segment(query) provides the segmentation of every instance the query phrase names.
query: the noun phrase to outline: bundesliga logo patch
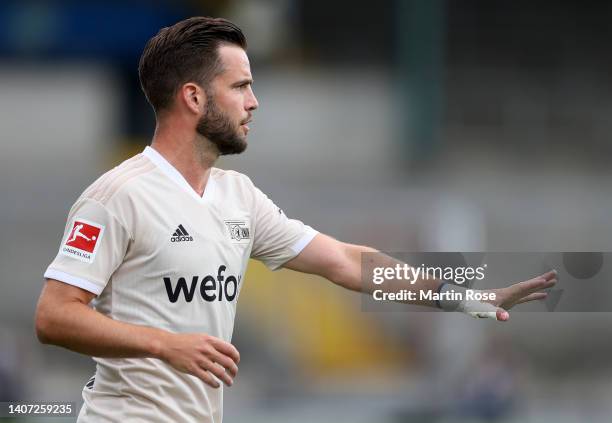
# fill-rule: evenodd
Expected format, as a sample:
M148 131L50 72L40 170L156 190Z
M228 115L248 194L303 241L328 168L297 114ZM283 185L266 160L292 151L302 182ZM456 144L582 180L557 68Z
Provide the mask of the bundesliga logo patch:
M76 218L72 224L72 228L60 250L61 254L68 256L87 263L91 263L94 258L100 241L104 231L104 226L99 224L82 219Z

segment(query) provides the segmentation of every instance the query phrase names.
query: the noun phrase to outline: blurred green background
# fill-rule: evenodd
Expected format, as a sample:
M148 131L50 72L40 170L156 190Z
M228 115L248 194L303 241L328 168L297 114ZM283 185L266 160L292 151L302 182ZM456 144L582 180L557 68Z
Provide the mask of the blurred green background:
M222 159L218 166L244 172L288 214L336 238L389 251L612 251L612 201L610 197L612 109L611 5L604 2L447 0L347 1L298 0L218 1L60 1L4 0L0 5L0 234L1 293L0 298L0 400L55 400L79 402L81 389L95 369L90 358L36 342L32 318L45 269L57 252L67 212L82 190L107 169L145 148L154 130L154 116L139 89L136 66L145 41L163 27L194 14L229 17L246 31L259 108L255 113L247 151L241 156ZM509 324L475 321L460 315L436 313L364 313L358 294L346 292L321 279L284 271L272 273L256 262L250 266L240 300L233 342L242 353L240 374L225 396L225 422L556 422L609 422L612 411L610 313L515 313Z

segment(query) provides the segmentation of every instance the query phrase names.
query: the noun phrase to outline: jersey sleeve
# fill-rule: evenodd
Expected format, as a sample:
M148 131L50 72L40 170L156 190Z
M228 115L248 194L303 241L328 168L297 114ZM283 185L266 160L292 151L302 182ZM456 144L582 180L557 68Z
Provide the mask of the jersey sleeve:
M318 232L296 219L289 219L280 208L275 205L266 195L257 188L253 187L255 191L254 209L254 237L251 257L262 262L272 270L278 269L285 263L299 254L303 249L315 236Z
M68 217L59 251L55 258L44 273L45 278L58 280L81 288L98 295L103 291L111 276L123 260L131 237L128 232L118 219L103 204L91 199L79 199L71 209Z

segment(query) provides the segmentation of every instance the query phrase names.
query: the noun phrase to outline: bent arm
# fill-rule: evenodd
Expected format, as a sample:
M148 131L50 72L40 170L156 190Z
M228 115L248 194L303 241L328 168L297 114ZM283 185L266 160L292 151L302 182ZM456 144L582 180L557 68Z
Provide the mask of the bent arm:
M38 339L43 343L61 346L76 352L99 357L117 358L128 357L151 357L160 358L162 344L170 332L159 329L130 324L114 320L87 306L96 295L83 289L52 279L48 279L43 289L37 306L35 322Z
M240 355L234 346L224 340L202 333L185 334L181 333L174 333L160 329L131 324L112 319L87 306L95 295L80 288L52 279L48 279L43 289L37 306L35 322L37 336L42 343L64 347L73 351L97 357L118 358L129 358L150 357L163 360L176 369L195 376L214 388L218 388L220 385L213 375L230 387L238 371L237 365L240 360Z

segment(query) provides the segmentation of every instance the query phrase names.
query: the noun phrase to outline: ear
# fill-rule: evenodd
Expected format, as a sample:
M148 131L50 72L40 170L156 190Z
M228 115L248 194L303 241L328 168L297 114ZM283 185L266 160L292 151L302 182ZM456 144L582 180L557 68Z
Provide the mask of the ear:
M197 114L202 113L205 107L206 101L206 96L204 90L198 85L192 82L184 83L181 88L179 96L182 102L192 113Z

